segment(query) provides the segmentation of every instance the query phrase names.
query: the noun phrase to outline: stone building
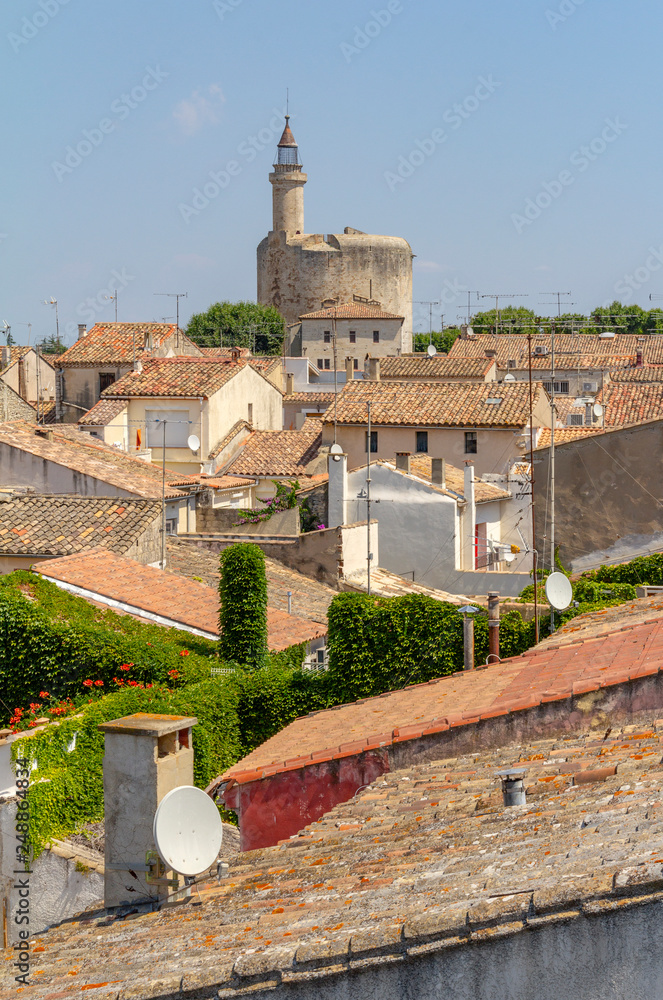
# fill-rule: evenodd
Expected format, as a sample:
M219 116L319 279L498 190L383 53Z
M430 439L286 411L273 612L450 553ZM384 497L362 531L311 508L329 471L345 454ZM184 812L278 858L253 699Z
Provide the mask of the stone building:
M305 232L303 190L308 176L302 172L298 148L286 115L286 126L278 146L277 161L269 178L273 188L273 229L259 244L257 252L257 295L259 303L276 306L289 324L297 324L301 316L320 310L323 305L352 302L357 295L365 302L377 302L386 313L403 318L403 351L411 351L412 323L412 250L404 238L369 234L347 226L341 234L310 234Z

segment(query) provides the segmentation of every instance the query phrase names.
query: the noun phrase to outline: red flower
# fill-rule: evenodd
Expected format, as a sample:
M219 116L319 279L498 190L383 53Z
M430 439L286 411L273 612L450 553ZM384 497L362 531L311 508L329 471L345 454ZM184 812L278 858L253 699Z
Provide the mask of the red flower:
M152 688L153 685L151 683L146 685L146 688Z
M173 670L168 671L168 675L173 678L178 678L179 676L179 672L175 669L171 669Z
M129 680L128 683L129 686L138 686L138 682L134 680Z
M187 656L189 655L189 651L187 650L182 650L179 655L182 656Z
M83 683L83 685L87 687L91 687L93 685L93 681L90 679L86 679Z
M45 692L46 691L41 691L39 695L39 697L43 699L48 698L50 697L49 693Z
M99 679L94 682L95 687L96 686L103 686L104 683L103 680Z
M123 671L129 671L130 669L134 664L132 663L128 663L120 665L120 669Z

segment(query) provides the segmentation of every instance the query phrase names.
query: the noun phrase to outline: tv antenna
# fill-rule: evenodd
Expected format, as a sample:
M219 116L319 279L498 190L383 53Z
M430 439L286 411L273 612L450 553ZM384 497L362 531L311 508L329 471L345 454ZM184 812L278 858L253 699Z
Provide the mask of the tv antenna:
M432 342L432 311L434 305L440 305L439 301L421 300L414 300L414 304L421 304L429 306L429 344L433 343Z
M186 293L153 293L157 296L168 297L176 297L176 345L179 350L179 298L188 298L188 292Z
M495 299L496 321L496 325L495 327L496 333L499 333L501 328L501 317L499 309L499 298L506 299L521 298L528 297L527 293L523 294L517 293L511 294L503 293L491 294L487 293L481 295L481 298L488 298Z
M193 786L180 786L167 793L157 808L153 823L153 838L158 853L166 868L191 879L208 870L216 861L222 844L223 828L221 817L213 800L202 790Z
M571 296L571 292L544 292L538 294L542 295L553 296L551 297L556 298L558 310L558 318L561 318L561 297ZM547 306L553 305L556 303L548 301L539 304ZM565 305L571 305L576 304L573 302L566 302Z
M468 290L467 293L468 298L467 307L467 325L470 326L471 322L471 296L476 295L478 303L481 296L479 290Z

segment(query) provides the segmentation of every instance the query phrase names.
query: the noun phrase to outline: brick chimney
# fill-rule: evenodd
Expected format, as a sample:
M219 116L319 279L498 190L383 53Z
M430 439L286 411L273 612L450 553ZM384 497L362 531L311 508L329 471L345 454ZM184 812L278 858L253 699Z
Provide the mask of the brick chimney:
M446 461L442 458L433 458L431 465L431 482L436 485L446 488Z
M346 382L351 382L354 378L354 359L351 357L346 357L345 362L346 378Z
M380 381L380 358L368 358L367 370L368 372L367 379L374 381Z
M286 373L286 394L289 395L293 394L294 390L294 373Z
M84 339L87 335L86 323L79 323L78 326L78 335L77 339L80 340Z
M177 878L170 872L148 872L156 848L153 839L153 821L157 807L166 794L176 787L193 784L192 728L197 722L197 718L141 713L103 723L98 727L105 734L105 752L103 768L105 815L105 882L104 903L106 907L115 907L140 901L163 899L178 888L166 883L166 879ZM158 875L161 881L156 884L150 879Z
M407 452L396 453L396 468L399 470L409 474L411 470L411 453Z

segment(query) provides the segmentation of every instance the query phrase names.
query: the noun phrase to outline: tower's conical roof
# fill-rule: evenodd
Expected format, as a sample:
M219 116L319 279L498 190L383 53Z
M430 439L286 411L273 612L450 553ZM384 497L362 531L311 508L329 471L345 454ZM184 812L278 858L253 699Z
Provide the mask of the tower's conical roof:
M286 124L280 140L277 147L297 147L297 143L291 130L289 124L290 115L286 115L285 118Z

